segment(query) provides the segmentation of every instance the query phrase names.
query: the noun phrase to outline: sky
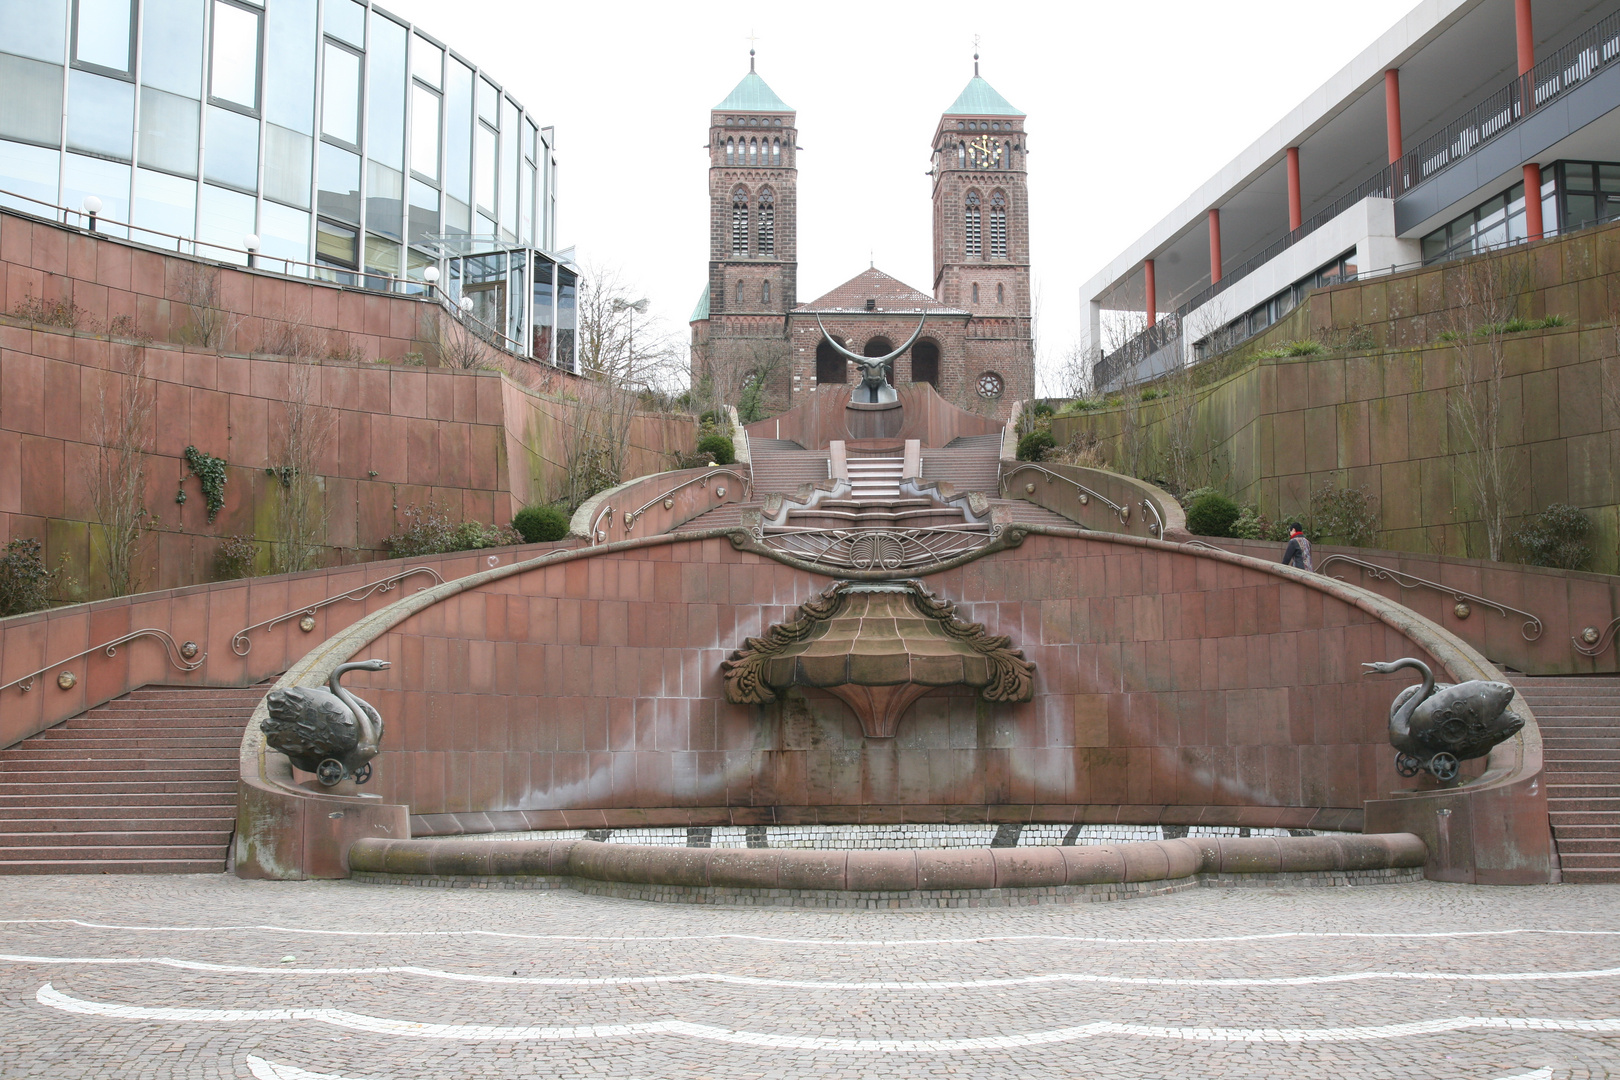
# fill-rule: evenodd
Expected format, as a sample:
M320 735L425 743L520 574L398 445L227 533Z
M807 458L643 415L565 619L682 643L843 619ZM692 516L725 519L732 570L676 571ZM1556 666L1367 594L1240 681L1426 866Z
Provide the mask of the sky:
M558 134L560 247L576 246L581 264L611 268L650 304L648 317L679 338L706 280L709 245L707 129L710 111L746 73L752 35L760 75L796 113L799 130L799 303L814 299L873 264L927 293L932 280L930 146L938 120L971 78L976 35L984 78L1027 116L1033 286L1036 295L1038 365L1052 366L1080 336L1080 285L1414 6L1412 0L1141 0L972 3L820 0L793 4L585 2L380 0L481 67Z

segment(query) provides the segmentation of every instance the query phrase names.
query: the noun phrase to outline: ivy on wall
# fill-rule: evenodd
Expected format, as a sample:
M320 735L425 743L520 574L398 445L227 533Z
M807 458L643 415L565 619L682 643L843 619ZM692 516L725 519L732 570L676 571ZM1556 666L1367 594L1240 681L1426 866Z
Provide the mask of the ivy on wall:
M194 446L187 446L183 454L190 471L200 480L208 511L208 520L211 524L224 504L224 489L227 481L226 460L198 449Z

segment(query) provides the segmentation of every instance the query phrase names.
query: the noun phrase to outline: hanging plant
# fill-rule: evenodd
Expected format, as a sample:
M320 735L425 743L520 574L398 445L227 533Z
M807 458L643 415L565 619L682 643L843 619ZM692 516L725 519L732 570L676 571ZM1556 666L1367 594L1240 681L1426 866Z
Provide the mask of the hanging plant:
M227 479L225 459L211 455L192 446L188 446L183 453L190 471L200 480L208 511L208 520L211 524L224 504L224 490Z

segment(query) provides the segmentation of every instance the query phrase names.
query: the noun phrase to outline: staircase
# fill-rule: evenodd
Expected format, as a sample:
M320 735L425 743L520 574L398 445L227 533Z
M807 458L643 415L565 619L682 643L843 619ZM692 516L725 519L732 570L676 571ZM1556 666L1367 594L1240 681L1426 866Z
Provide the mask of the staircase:
M1574 883L1620 882L1620 676L1534 677L1515 675L1512 682L1538 719L1544 742L1544 771L1549 802L1549 814L1564 881Z
M900 494L899 486L902 479L905 460L901 457L858 457L852 456L847 459L848 474L853 489L852 494L855 499L897 499Z
M138 689L0 752L0 874L91 873L212 873L224 870L227 846L235 824L239 749L244 728L265 688L227 689L176 687Z

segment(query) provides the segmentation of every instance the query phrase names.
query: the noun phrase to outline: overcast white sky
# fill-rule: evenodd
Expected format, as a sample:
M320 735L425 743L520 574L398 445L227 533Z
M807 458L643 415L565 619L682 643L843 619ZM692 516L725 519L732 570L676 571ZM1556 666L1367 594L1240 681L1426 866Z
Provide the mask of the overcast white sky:
M1413 6L1413 0L1142 0L968 3L822 0L795 4L380 0L486 69L557 134L560 163L559 239L585 262L618 267L672 332L681 333L706 279L708 251L706 134L709 112L747 71L750 32L757 34L759 73L799 117L799 301L811 300L875 262L879 268L926 292L931 286L930 140L938 119L971 77L973 37L981 36L982 75L1028 117L1033 276L1039 302L1039 357L1050 364L1079 336L1079 285Z

